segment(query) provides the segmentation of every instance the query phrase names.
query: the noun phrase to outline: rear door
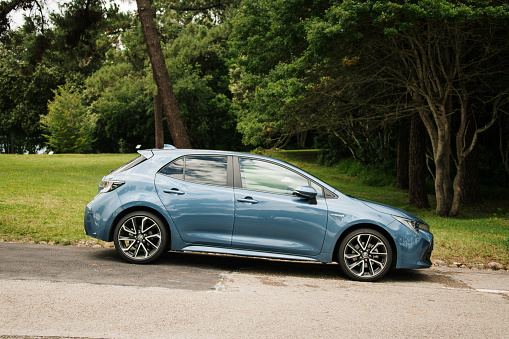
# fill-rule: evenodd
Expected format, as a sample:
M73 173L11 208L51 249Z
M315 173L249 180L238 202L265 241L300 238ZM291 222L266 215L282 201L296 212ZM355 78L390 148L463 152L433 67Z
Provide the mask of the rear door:
M156 175L155 182L158 194L174 223L183 241L189 244L200 245L210 245L224 247L229 247L231 243L234 217L234 196L231 176L228 175L228 171L231 166L231 157L225 156L185 156L173 161L160 170Z

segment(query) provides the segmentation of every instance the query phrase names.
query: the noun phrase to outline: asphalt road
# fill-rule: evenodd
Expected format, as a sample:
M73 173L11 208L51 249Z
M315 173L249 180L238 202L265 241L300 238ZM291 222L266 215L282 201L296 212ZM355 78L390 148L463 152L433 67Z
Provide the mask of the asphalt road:
M338 275L336 265L282 261L199 254L168 253L154 265L134 265L123 262L112 249L0 243L0 338L43 338L47 337L86 338L284 338L288 337L335 338L340 337L363 338L443 338L478 338L482 337L509 338L509 273L443 268L391 272L382 282L374 283L353 282Z

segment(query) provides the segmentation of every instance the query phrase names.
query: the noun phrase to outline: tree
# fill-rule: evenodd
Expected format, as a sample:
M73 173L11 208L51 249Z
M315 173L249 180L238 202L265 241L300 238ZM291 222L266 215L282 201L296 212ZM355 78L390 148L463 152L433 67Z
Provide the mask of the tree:
M92 151L92 145L94 141L93 136L98 116L91 113L83 103L80 93L70 86L58 87L60 88L56 91L54 100L48 103L48 114L41 117L41 123L48 134L44 136L48 139L48 145L50 149L60 153L86 153Z
M145 148L154 146L154 122L153 103L150 95L153 91L153 85L147 79L145 73L136 72L131 64L119 62L115 64L106 65L86 79L83 94L87 99L87 104L92 112L98 115L97 131L95 135L98 141L94 146L97 151L104 152L134 152L139 143Z
M192 148L184 124L183 124L173 91L173 87L167 70L165 60L162 51L149 0L137 0L138 10L147 47L148 52L152 66L153 76L156 83L167 119L169 128L176 147L181 148Z

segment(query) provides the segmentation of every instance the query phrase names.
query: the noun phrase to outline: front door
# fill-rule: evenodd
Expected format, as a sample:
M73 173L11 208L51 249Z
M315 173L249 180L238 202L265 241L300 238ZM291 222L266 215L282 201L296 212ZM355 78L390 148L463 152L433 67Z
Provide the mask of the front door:
M232 247L240 249L257 250L278 253L308 256L318 255L321 251L325 235L327 222L327 206L326 201L323 197L323 189L299 173L278 164L257 159L245 158L238 158L241 176L242 188L235 188L235 222L232 243ZM299 186L313 186L318 193L316 201L312 201L293 195L293 190Z

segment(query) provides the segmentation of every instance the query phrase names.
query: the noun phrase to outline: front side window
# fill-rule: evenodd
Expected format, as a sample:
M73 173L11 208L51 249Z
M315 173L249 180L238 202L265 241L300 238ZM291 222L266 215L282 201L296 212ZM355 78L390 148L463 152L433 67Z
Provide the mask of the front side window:
M242 186L244 189L251 190L262 191L279 194L286 194L291 195L296 187L301 186L309 186L310 183L308 179L299 174L279 165L259 160L243 158L240 158L239 161L241 173Z
M184 180L202 184L223 186L227 186L227 157L223 156L186 156L178 159L172 162L159 171L162 174L167 175L176 179Z

